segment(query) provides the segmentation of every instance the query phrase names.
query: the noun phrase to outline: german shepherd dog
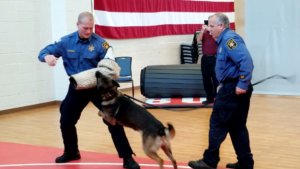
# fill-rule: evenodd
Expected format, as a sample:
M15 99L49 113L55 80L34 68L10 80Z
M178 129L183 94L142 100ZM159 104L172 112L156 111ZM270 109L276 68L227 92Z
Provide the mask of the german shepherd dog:
M96 72L97 84L97 90L102 100L102 111L99 111L99 115L105 120L114 126L117 123L124 126L131 128L138 131L141 131L142 135L143 149L146 155L157 162L161 169L163 169L163 159L157 155L157 151L161 148L172 162L174 169L177 169L177 163L172 154L170 142L170 139L175 136L175 130L172 124L168 123L166 127L156 118L149 112L146 109L132 101L131 99L125 96L120 92L118 90L119 84L114 80L102 74L98 71Z

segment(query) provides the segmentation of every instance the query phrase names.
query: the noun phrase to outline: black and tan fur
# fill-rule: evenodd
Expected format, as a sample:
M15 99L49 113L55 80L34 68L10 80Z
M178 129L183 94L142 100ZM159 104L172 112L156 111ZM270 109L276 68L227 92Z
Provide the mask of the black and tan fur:
M108 122L114 125L117 123L142 132L143 147L145 154L158 163L161 169L163 168L163 159L157 155L157 151L161 148L169 158L172 162L174 169L177 169L177 164L172 154L170 142L170 139L175 136L175 130L172 124L168 123L166 127L156 118L149 112L146 109L132 101L131 99L125 96L117 90L119 84L115 81L103 75L99 72L96 73L97 81L97 88L103 102L102 103L103 107L102 111L99 111L99 115L103 118Z

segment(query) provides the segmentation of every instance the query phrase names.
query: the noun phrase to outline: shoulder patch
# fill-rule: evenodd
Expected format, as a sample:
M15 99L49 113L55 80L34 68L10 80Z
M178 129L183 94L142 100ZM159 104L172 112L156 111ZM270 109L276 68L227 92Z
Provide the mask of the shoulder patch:
M107 50L110 46L106 40L104 43L103 41L102 47Z
M237 47L237 44L235 40L233 39L229 39L226 44L226 45L229 49L233 49Z

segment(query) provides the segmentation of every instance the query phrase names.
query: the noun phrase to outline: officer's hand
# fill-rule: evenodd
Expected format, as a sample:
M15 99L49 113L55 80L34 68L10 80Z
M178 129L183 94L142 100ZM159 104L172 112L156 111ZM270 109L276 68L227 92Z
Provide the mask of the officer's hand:
M208 26L203 24L202 26L202 30L200 31L204 32L208 30Z
M45 62L50 66L55 66L57 62L57 58L53 55L46 55L45 58Z
M247 90L242 89L238 87L236 87L236 91L235 91L237 95L244 94L245 94Z

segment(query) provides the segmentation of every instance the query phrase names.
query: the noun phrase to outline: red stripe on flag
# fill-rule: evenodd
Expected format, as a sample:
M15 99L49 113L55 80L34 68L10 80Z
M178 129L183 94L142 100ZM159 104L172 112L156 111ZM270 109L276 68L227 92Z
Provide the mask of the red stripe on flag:
M193 34L196 30L200 28L202 26L199 24L186 24L184 25L161 25L155 26L137 27L139 26L133 27L134 26L128 27L113 27L105 26L95 25L95 33L103 37L108 38L122 39L139 38L153 37L163 35L176 35L189 34ZM234 23L231 23L231 28L235 28Z
M181 0L94 0L94 9L99 10L113 12L162 12L166 11L171 12L200 12L198 11L205 12L230 12L234 11L234 2L217 2L203 1Z

